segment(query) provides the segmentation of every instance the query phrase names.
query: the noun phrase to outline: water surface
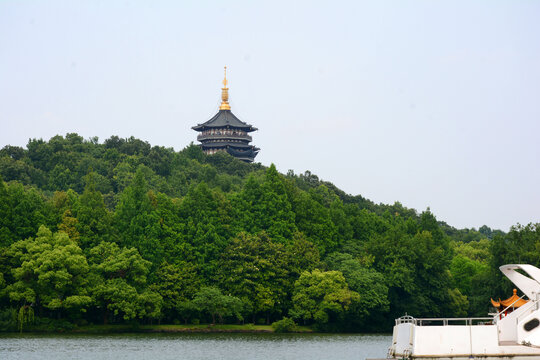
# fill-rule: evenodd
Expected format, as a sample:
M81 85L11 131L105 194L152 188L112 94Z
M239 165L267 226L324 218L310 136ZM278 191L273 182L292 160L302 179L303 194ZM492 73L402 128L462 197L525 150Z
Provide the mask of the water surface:
M391 341L391 335L281 334L240 334L236 333L220 334L112 334L102 335L70 334L66 335L48 334L18 334L0 335L0 360L23 359L27 360L38 359L71 359L158 360L162 359L195 360L278 360L286 359L297 360L362 360L366 358L384 358Z

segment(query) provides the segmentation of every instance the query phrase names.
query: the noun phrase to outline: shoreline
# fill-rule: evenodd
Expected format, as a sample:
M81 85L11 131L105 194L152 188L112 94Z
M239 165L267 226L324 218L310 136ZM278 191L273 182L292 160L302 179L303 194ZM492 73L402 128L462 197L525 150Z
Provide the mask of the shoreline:
M75 327L71 329L47 329L36 327L30 327L21 333L19 331L1 332L5 334L30 334L32 333L51 334L56 334L60 333L65 334L116 334L123 333L127 334L132 333L276 333L270 325L255 325L251 324L243 325L215 325L204 324L200 325L91 325ZM311 328L304 326L299 326L296 330L288 333L316 333Z

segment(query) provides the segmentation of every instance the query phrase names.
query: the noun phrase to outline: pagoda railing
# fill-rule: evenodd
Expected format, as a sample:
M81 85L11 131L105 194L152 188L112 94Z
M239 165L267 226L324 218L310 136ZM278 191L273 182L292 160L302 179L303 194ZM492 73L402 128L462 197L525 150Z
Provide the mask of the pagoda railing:
M200 141L208 140L213 139L211 140L226 139L239 140L251 142L253 138L249 135L234 135L214 134L200 134L197 136L197 140Z

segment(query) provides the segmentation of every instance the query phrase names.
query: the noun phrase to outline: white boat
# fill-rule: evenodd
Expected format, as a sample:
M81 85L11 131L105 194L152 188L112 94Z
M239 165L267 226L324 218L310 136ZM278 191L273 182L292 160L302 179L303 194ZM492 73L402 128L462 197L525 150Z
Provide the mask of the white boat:
M527 360L540 359L540 270L532 265L518 264L501 265L500 270L525 294L499 312L490 317L482 318L462 318L422 319L406 316L396 319L396 323L393 329L393 339L387 355L387 359L410 359L455 360L476 359L489 360L498 359ZM515 309L514 304L519 301L523 303L525 296L529 301Z

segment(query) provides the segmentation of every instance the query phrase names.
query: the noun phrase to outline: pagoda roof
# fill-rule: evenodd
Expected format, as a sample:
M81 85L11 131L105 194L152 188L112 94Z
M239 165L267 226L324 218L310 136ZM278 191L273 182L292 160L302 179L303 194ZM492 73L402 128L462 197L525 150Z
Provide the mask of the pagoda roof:
M492 305L496 308L506 308L510 306L517 308L522 306L528 302L529 301L519 297L517 294L517 289L513 289L513 295L509 298L505 300L501 300L499 297L499 301L496 301L492 299L491 300Z
M240 128L248 132L258 130L255 127L240 120L229 110L220 110L217 114L209 120L202 124L198 124L197 126L193 126L192 129L198 131L202 131L209 128L223 128L227 127L236 128Z

